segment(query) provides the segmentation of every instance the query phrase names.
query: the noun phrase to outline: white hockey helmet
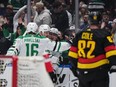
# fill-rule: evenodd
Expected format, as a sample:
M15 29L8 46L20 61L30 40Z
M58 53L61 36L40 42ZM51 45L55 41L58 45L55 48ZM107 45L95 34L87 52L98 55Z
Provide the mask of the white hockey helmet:
M57 28L52 28L51 27L50 32L58 35L59 32Z
M42 33L50 31L50 26L46 24L43 24L39 26L39 32L43 32Z
M34 22L29 22L27 26L27 30L26 31L27 33L31 32L36 33L36 32L38 29L38 25Z

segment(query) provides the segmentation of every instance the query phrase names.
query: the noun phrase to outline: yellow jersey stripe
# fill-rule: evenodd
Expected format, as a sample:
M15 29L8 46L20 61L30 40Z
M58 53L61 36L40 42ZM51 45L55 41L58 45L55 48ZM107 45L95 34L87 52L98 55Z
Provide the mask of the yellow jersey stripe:
M69 56L73 58L77 59L77 53L70 51L69 50L68 56Z
M107 64L110 62L106 59L102 59L104 60L101 60L97 62L89 64L83 64L78 62L78 66L77 67L81 69L89 69L96 68L102 65Z
M116 55L116 50L114 50L106 52L106 58L110 58L108 57L112 56Z

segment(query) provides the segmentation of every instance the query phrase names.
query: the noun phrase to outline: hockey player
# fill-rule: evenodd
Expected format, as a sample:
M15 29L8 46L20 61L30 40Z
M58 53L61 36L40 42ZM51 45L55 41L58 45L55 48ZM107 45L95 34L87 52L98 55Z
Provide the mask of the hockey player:
M16 39L14 43L11 47L11 49L10 47L6 55L11 55L26 56L34 56L43 55L44 51L47 49L47 45L44 44L47 43L49 44L50 40L47 38L43 36L36 35L37 29L38 31L38 26L35 24L37 23L31 22L27 25L27 29L26 32L24 36L20 36Z
M39 31L37 31L38 29L38 27L36 23L32 22L28 23L26 32L25 33L23 36L19 36L14 42L13 44L8 50L6 55L11 56L15 55L18 56L44 56L45 60L45 62L46 68L50 75L53 80L53 74L54 76L53 72L53 68L51 63L49 59L47 59L49 58L44 55L46 55L45 53L45 49L46 51L48 47L47 47L51 41L52 40L50 40L47 38L43 36L38 35L35 33ZM45 44L47 43L48 45Z
M58 34L59 32L57 28L51 28L50 31L49 38L53 41L59 41Z
M48 37L49 39L49 36L50 26L46 24L43 24L39 26L39 33L38 34L42 36Z
M44 37L46 36L42 36L38 34L37 35L38 30L38 26L35 24L37 23L31 22L27 25L27 29L24 35L23 36L19 36L14 42L14 44L8 49L10 50L8 50L6 55L10 55L25 56L43 56L48 59L46 60L49 61L49 62L46 63L47 69L53 81L54 81L53 67L51 66L50 66L50 60L47 58L51 57L49 56L50 54L53 55L57 55L64 50L66 50L70 48L70 45L68 43L64 42L58 42L52 41L48 38Z
M58 30L57 28L51 28L50 31L49 37L52 42L53 45L50 47L54 49L50 50L48 50L50 54L50 56L49 56L53 65L54 72L55 72L58 79L59 77L57 74L60 74L58 73L59 69L59 65L62 64L60 63L65 61L65 59L68 59L64 57L64 52L66 55L67 50L69 50L70 46L70 44L68 42L64 41L59 41L58 36L59 31ZM57 79L56 81L53 82L57 84L59 83ZM62 67L62 71L63 69L65 67Z
M93 14L90 14L90 28L80 32L76 34L76 36L73 41L73 43L70 49L69 54L70 61L73 67L72 72L73 70L74 75L78 77L79 79L79 87L109 87L109 75L108 73L110 69L110 65L116 65L116 50L112 37L111 33L104 29L100 29L99 24L99 15L96 15L98 14L94 12Z

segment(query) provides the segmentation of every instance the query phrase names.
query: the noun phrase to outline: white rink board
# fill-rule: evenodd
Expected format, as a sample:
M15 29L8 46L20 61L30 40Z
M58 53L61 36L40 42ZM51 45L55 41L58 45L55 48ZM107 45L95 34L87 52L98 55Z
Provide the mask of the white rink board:
M108 87L116 87L116 72L114 73L109 74L110 76L110 86Z
M59 66L57 73L58 77L59 77L57 81L59 83L54 87L78 87L79 83L78 78L74 76L71 70L69 69L70 65L65 65L60 67Z
M12 63L12 59L8 58L9 59L4 58L6 59L0 58L0 70L5 69L4 70L3 73L0 73L0 87L12 87L12 78L13 80L12 75L12 70L13 68ZM1 61L4 61L4 64L1 64ZM0 71L0 72L1 72L2 71Z

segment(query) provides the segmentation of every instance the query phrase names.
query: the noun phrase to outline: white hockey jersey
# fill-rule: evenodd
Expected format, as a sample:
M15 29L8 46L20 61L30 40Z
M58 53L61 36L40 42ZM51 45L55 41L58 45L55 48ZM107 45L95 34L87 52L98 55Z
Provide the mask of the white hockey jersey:
M54 70L57 71L59 63L59 57L61 57L63 52L69 50L70 48L70 44L69 43L64 41L65 42L59 42L61 41L57 42L54 42L53 40L52 44L54 44L50 47L53 49L49 50L51 62L52 62Z
M24 36L19 36L14 42L13 44L8 50L6 55L10 55L25 56L39 56L37 55L41 56L45 53L46 49L48 51L50 51L50 53L54 53L52 51L55 51L55 53L57 52L59 53L69 49L70 48L70 44L66 42L57 42L57 45L55 41L51 41L51 40L43 36L35 35L28 34ZM55 50L54 50L54 47L56 48L58 50ZM57 46L55 47L55 44Z
M45 37L36 35L28 34L27 35L18 37L14 42L14 43L8 50L6 55L10 55L25 56L38 56L43 55L44 51L49 48L47 47L50 42L51 44L51 40Z

